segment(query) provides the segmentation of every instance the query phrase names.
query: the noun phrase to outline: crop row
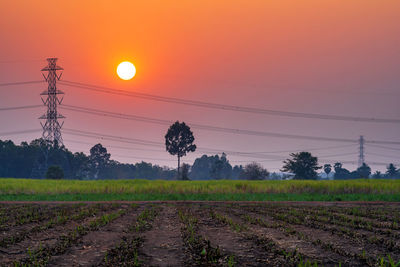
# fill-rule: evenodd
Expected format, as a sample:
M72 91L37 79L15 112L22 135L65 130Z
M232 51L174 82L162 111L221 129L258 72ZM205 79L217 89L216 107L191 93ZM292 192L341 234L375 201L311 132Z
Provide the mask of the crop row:
M69 215L58 215L43 223L35 226L18 231L9 236L5 237L0 240L0 247L8 247L22 241L33 234L42 232L49 229L64 225L70 222L75 222L79 223L88 217L96 216L100 212L104 212L111 207L107 206L95 205L91 206L79 207L79 209L70 209ZM111 206L112 209L116 208L116 206Z
M312 259L308 259L308 257L297 250L290 250L286 248L280 246L273 240L265 236L261 236L251 230L246 224L235 219L230 215L223 214L224 212L220 213L211 208L210 213L211 217L216 220L220 223L227 225L229 225L232 230L236 232L239 232L244 235L247 239L252 240L256 243L256 245L261 247L265 250L273 254L275 258L282 257L285 261L284 266L318 266L318 262L312 261ZM244 215L244 222L253 224L258 225L269 228L282 228L280 224L267 225L264 221L254 218L248 215ZM230 214L238 214L234 210L230 210ZM243 217L243 214L240 214L239 217Z
M398 224L400 223L400 213L398 208L394 209L390 208L391 209L387 208L379 206L380 207L324 207L324 209L327 209L332 212L340 213L360 217L364 217L370 219L375 219L381 222L388 222L392 223L394 222Z
M179 218L182 224L181 228L181 232L184 243L187 251L190 256L190 265L197 266L220 266L224 264L228 266L234 266L235 259L235 255L223 255L219 247L212 247L211 242L198 233L198 220L190 209L182 210L184 209L178 211Z
M173 206L169 206L161 211L162 206L148 205L129 205L114 204L80 205L48 206L40 210L42 217L34 220L32 224L18 225L11 218L8 224L18 231L4 234L0 242L0 246L8 249L0 252L4 255L2 264L13 264L13 266L44 266L49 264L70 262L67 255L77 256L82 243L92 247L86 253L91 256L89 262L102 266L148 266L154 262L153 255L164 255L155 259L172 259L171 255L165 257L166 249L178 258L181 250L185 256L180 261L183 265L196 266L285 266L292 267L341 266L400 267L400 253L399 232L394 223L388 229L390 214L374 210L374 216L386 216L388 223L380 223L378 218L369 218L363 208L357 209L350 208L295 205L252 205L206 205L202 204ZM19 212L29 219L31 211L39 209L36 205L21 205L12 210L0 207L0 213L9 214L17 218ZM171 227L175 227L170 235L160 234ZM28 247L26 254L16 254L21 252L20 247ZM7 259L7 252L10 256L15 254L15 259ZM150 232L154 225L163 226ZM165 243L171 236L176 241ZM164 218L156 216L166 216L165 224L161 224ZM107 237L105 242L97 236Z
M81 238L90 232L95 231L106 225L125 214L127 212L124 210L119 210L114 212L104 214L84 224L79 225L72 230L65 234L58 237L56 242L52 245L44 245L40 244L38 248L34 249L28 248L28 256L21 260L14 263L14 266L45 266L48 262L51 257L55 255L59 255L63 254L66 250L74 244Z
M301 207L292 207L290 208L286 207L284 208L280 208L280 211L292 212L292 213L296 212L304 214L305 213L311 215L323 216L330 220L334 220L350 224L360 229L371 230L377 228L389 228L393 230L399 230L400 228L397 222L392 220L390 223L378 221L373 220L369 218L366 219L358 215L344 214L339 211L334 211L326 207L319 208Z
M372 244L377 244L385 246L390 251L398 250L400 248L397 240L399 240L400 236L399 232L389 229L383 229L375 228L372 223L369 223L364 221L351 219L341 216L336 216L329 214L319 216L314 212L310 210L304 210L292 209L280 210L271 208L267 210L269 215L273 215L275 219L286 219L291 218L291 223L300 224L305 224L309 226L322 225L328 227L332 232L332 227L342 233L358 240L366 241ZM364 230L372 233L371 235L361 232L355 230Z
M361 255L354 254L338 246L331 242L327 242L322 240L318 238L316 239L312 238L303 232L297 230L290 225L290 219L287 221L282 219L283 222L276 222L272 223L266 222L263 218L252 216L247 214L241 217L252 224L261 226L265 228L272 228L280 230L283 233L288 236L294 236L300 240L303 240L312 244L320 247L326 250L329 250L342 256L349 259L352 258L358 259L362 262L366 263L365 255ZM341 262L338 262L338 265L341 265Z
M321 212L317 211L314 211L309 208L302 209L300 208L278 207L280 208L272 207L265 207L262 209L248 207L246 210L256 210L264 214L274 214L279 217L280 216L292 216L292 223L300 224L306 221L318 222L331 225L338 226L342 229L348 228L354 230L363 230L371 232L377 235L382 235L386 236L391 240L395 240L400 237L399 233L391 229L382 228L382 229L376 226L384 227L381 225L368 221L364 221L364 220L345 217L344 215L337 215L329 213L325 211Z
M84 205L80 204L76 204L71 206L72 205L53 206L53 207L38 205L33 205L18 207L12 206L6 211L1 215L0 220L1 224L0 227L0 231L10 230L10 227L16 226L23 225L34 222L40 222L56 216L62 216L70 213L70 212L80 208Z
M142 266L142 262L139 256L139 250L144 241L142 236L138 235L140 234L151 229L152 229L152 223L158 214L158 209L154 207L150 207L152 208L147 208L139 214L136 220L132 224L128 226L127 231L127 235L123 236L121 242L115 247L107 251L101 264L101 266Z
M265 221L260 218L254 219L247 215L242 216L249 221L267 227L272 227L282 229L288 234L295 235L300 239L306 240L325 249L332 251L347 258L353 258L370 266L375 266L384 259L387 259L383 262L388 263L392 256L388 255L387 258L383 255L372 256L367 254L365 250L359 253L352 253L335 244L318 239L312 238L301 232L294 229L289 225L301 225L317 229L321 229L332 234L344 235L362 242L366 241L375 244L379 240L379 245L385 245L389 250L393 250L393 241L389 242L386 240L379 239L373 240L365 234L356 233L352 231L345 230L341 227L329 226L325 222L321 223L305 215L297 212L295 217L293 213L289 215L281 212L281 211L271 209L268 213L260 212L260 210L254 210L252 211L270 216L275 220L273 225L265 223ZM276 221L284 222L284 224L277 223Z
M304 233L295 229L289 225L285 223L281 224L276 222L273 224L266 223L262 218L245 215L243 218L253 224L256 224L268 228L273 228L278 229L282 231L287 234L296 236L300 240L308 241L309 242L316 246L319 246L326 250L329 250L347 258L348 259L353 258L360 262L364 265L372 266L389 267L396 267L400 266L400 261L396 263L392 258L391 255L373 257L367 254L365 250L358 254L349 252L340 245L337 245L331 242L327 242L320 239L319 238L315 239ZM316 263L313 263L313 266L316 266ZM340 262L338 266L342 266Z

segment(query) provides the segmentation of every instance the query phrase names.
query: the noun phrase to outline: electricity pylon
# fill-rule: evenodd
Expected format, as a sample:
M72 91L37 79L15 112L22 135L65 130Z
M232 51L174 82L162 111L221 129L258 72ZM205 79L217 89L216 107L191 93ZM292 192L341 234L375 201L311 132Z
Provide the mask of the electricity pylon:
M360 167L365 163L364 150L364 145L365 141L363 136L360 136L359 141L359 153L358 166Z
M43 178L48 167L50 150L53 148L58 148L63 145L63 141L61 133L61 129L63 125L63 121L60 125L59 119L64 119L65 117L57 112L57 106L61 104L63 98L59 99L58 96L64 94L61 90L57 90L57 81L60 80L62 73L58 76L56 72L64 69L56 64L58 58L47 58L48 65L41 70L43 72L47 72L48 75L42 74L48 84L48 88L41 93L41 99L43 103L47 108L47 112L38 119L45 120L45 123L40 122L43 129L42 140L40 147L41 152L37 159L36 163L32 170L31 177L34 178Z
M58 76L56 72L64 69L56 64L58 58L47 58L48 65L41 70L43 72L48 72L47 75L42 74L48 84L48 89L42 92L41 95L42 101L45 106L47 106L47 112L39 118L46 121L41 123L43 130L42 139L48 143L54 146L59 146L63 145L63 141L61 133L61 129L63 125L63 121L60 125L59 119L64 119L65 117L57 112L57 106L62 103L63 98L59 99L58 96L64 94L61 90L57 90L56 83L61 78L62 72ZM42 96L47 96L44 100Z

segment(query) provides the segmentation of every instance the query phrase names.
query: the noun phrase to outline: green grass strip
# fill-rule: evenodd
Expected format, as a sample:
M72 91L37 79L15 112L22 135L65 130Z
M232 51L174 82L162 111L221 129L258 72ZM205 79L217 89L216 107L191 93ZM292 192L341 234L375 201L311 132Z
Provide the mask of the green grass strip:
M279 193L268 194L266 193L226 193L204 194L179 194L175 193L171 194L150 193L146 194L142 193L137 194L125 193L120 194L112 193L102 194L0 194L0 201L119 201L117 200L126 201L192 201L381 201L400 202L400 194L325 194L305 193L301 194Z
M304 193L317 194L400 194L400 179L395 180L377 179L340 180L324 181L300 180L278 181L267 180L261 181L233 180L186 181L145 180L141 179L123 180L93 180L89 181L71 180L22 179L4 178L0 178L0 194L106 194L110 193L121 194L127 193L134 194L206 194L229 193L281 193L300 194Z

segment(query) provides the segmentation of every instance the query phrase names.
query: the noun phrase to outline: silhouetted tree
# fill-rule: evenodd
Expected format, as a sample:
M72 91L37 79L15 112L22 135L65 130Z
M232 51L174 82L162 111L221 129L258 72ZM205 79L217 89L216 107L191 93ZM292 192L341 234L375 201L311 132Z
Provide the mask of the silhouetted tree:
M46 178L49 179L62 179L64 178L64 174L63 170L60 166L54 165L53 165L49 167L46 173Z
M60 166L64 173L64 179L93 179L97 172L97 178L102 179L132 179L136 178L149 179L171 179L176 178L176 169L171 169L167 167L162 167L149 163L123 164L116 161L110 160L110 156L101 145L94 146L91 155L88 156L81 152L73 153L69 151L63 146L54 146L46 142L42 139L36 139L28 143L23 141L20 145L16 145L11 141L4 141L0 140L0 177L33 178L44 178L47 170L39 170L43 173L33 172L38 165L38 163L43 164L45 161L43 150L47 152L49 166L55 165Z
M240 175L242 174L243 170L243 166L241 165L235 165L232 170L231 177L231 179L240 179Z
M380 171L376 171L372 176L372 178L377 179L382 179L383 177L382 173Z
M353 178L369 178L369 177L371 174L371 168L365 163L363 163L362 166L359 167L356 172L357 175L358 176Z
M165 136L166 151L167 151L172 155L177 155L178 159L178 178L180 171L180 158L184 156L189 152L194 152L196 149L196 145L193 143L195 139L192 132L189 127L184 122L180 123L177 121L172 125L171 125L167 132Z
M226 157L226 153L222 153L221 157L218 155L210 156L204 155L199 158L196 158L191 169L190 175L189 175L191 179L196 180L223 179L230 179L232 175L232 167ZM237 178L240 175L238 174Z
M391 163L387 166L387 170L385 174L385 177L390 178L397 178L399 175L399 170L397 170L393 163Z
M211 179L211 171L217 156L211 156L203 155L199 158L196 158L192 166L190 174L190 178L194 180L206 180Z
M102 170L109 164L111 154L107 153L107 149L100 144L97 144L90 149L89 163L90 169L95 179L98 179L100 171Z
M262 180L266 179L269 175L269 172L260 165L259 163L253 162L254 163L247 164L244 168L242 173L241 176L242 179L253 180Z
M338 162L337 161L334 165L334 169L335 171L339 169L342 169L343 165L342 163Z
M135 170L136 168L135 174L135 178L144 179L156 179L156 172L154 172L153 165L150 163L148 163L143 161L139 163L136 163L135 166Z
M330 172L331 174L332 168L331 164L325 164L323 168L325 173L326 173L327 177L328 179L329 177Z
M338 162L334 164L334 170L335 172L334 179L340 180L352 178L350 176L350 171L349 171L341 166L343 166L342 163Z
M190 180L189 178L189 174L190 166L189 164L183 163L182 165L181 178L180 176L181 180Z
M318 161L317 157L313 157L310 152L300 152L298 153L293 153L289 155L293 158L292 159L288 159L284 161L284 165L282 169L283 172L290 172L295 174L294 179L317 179L317 174L316 170L323 168L318 165Z
M282 180L282 175L283 174L274 172L270 174L268 178L270 180Z
M213 163L211 168L210 175L212 179L230 179L232 171L232 167L229 163L224 152L221 156L220 158L217 154L215 157L216 160Z
M89 179L90 174L89 157L82 152L77 152L72 155L71 162L71 168L72 176L71 178L84 180Z

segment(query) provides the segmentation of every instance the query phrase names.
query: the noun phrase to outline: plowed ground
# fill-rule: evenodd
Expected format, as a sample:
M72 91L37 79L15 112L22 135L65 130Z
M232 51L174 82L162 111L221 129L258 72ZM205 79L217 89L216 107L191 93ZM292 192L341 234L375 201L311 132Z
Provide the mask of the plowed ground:
M0 266L7 266L396 266L400 261L400 204L390 203L253 203L239 202L235 203L207 202L133 203L122 202L118 203L76 203L72 204L48 203L0 204Z

